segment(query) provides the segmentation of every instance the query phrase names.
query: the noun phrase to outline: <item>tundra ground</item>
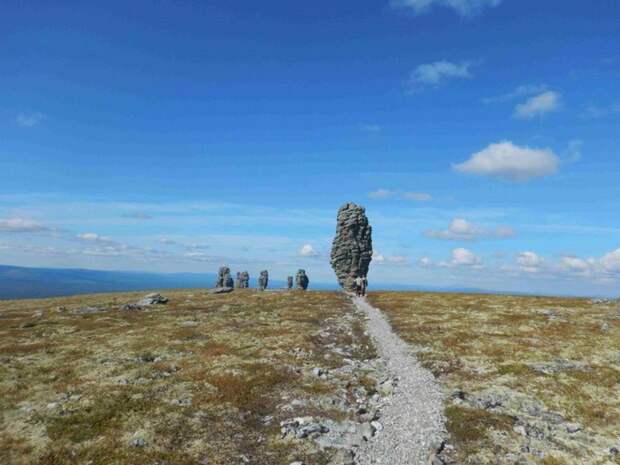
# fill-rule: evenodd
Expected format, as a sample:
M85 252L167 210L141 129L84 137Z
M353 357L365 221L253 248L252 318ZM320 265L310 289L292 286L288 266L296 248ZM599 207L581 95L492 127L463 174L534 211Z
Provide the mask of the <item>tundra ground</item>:
M49 299L0 302L0 464L155 464L160 465L287 464L296 460L314 464L326 464L334 453L329 447L320 449L305 441L284 439L280 423L294 417L319 415L324 420L342 421L356 415L345 403L354 390L366 385L370 392L376 381L357 370L337 370L374 357L374 350L349 299L338 292L262 292L239 290L227 295L211 295L199 290L164 291L169 303L138 310L121 310L122 305L137 301L144 293L107 294Z
M446 461L461 464L620 464L620 308L618 302L593 302L585 299L398 292L371 293L370 302L387 314L393 327L401 337L415 347L417 356L435 375L443 385L446 396L446 411L450 440Z

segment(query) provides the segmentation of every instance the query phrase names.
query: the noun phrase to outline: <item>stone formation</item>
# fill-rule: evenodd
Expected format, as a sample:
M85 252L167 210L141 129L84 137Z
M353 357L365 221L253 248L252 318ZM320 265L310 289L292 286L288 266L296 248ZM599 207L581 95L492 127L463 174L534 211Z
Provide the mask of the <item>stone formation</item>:
M296 284L296 288L302 290L307 290L309 283L309 279L307 275L306 274L305 270L301 269L299 269L297 273L295 278Z
M355 278L359 276L366 276L372 257L372 229L366 216L364 208L353 203L347 203L340 208L338 213L336 234L332 243L331 258L330 262L340 285L347 291L355 291Z
M230 268L225 266L219 267L217 281L215 287L218 288L223 288L225 287L230 288L234 288L234 281L230 273Z
M260 290L265 290L268 286L268 270L264 270L260 272L260 275L258 281L258 286Z

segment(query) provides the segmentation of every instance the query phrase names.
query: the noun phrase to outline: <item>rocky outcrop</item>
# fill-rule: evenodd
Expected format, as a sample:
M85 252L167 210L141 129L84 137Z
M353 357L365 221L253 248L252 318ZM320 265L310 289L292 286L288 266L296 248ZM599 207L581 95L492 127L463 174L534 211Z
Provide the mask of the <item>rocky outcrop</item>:
M258 286L260 290L265 290L268 286L268 270L264 270L260 272L260 275L258 281Z
M223 266L219 268L217 281L215 285L216 288L228 287L233 288L234 286L234 281L230 274L231 272L229 267Z
M299 269L297 273L295 278L296 284L296 288L302 290L307 290L309 283L309 279L307 275L306 274L305 270L301 269Z
M333 241L331 253L331 263L339 283L346 290L355 291L354 279L359 276L366 276L372 257L372 248L371 227L365 214L365 209L353 203L347 203L341 207L338 213L336 235Z
M237 274L236 285L237 288L244 289L249 287L249 278L250 280L249 274L246 270L242 272L238 272Z

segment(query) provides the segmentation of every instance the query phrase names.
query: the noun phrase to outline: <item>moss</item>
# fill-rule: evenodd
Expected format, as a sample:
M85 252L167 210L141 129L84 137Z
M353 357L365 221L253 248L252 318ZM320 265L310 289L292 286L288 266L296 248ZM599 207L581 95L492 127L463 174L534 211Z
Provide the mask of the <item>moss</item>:
M47 426L47 435L54 440L60 440L65 439L74 442L80 442L101 436L108 430L113 428L117 429L121 426L123 418L133 413L145 413L152 408L153 404L143 399L134 399L127 391L117 394L103 394L96 396L93 404L82 408L71 414L42 418Z
M488 440L490 430L498 430L507 431L511 430L514 424L514 420L510 416L493 413L483 410L452 405L445 408L445 414L447 421L447 425L454 441L457 446L468 448L476 448L481 446L478 444L471 444Z

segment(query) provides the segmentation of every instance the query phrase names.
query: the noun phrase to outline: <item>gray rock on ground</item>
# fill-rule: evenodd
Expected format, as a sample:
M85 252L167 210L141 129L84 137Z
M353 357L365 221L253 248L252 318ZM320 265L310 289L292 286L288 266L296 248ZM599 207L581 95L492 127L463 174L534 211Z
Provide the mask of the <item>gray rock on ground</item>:
M364 208L353 203L347 203L340 208L338 213L336 234L332 243L331 258L331 265L334 270L340 285L346 290L355 291L355 278L359 276L366 276L372 257L372 229L366 216Z
M260 275L258 279L258 286L259 290L265 290L268 286L268 281L269 279L267 270L260 271Z
M225 266L221 266L218 271L218 277L215 286L217 288L225 287L229 287L234 288L234 281L231 275L230 267Z
M91 314L98 313L105 311L105 310L98 307L92 307L88 306L86 307L82 307L74 310L71 312L75 315Z
M249 282L250 278L249 273L248 271L244 271L240 273L238 273L239 280L238 284L238 288L244 289L249 288Z
M218 287L207 290L207 293L212 294L220 294L229 293L233 291L235 289L232 287Z
M136 305L141 306L147 306L159 304L165 304L168 302L168 298L165 297L158 293L151 293L146 295L137 302Z
M307 275L305 270L301 269L299 269L295 277L296 287L297 289L302 290L307 290L309 283L309 279Z

